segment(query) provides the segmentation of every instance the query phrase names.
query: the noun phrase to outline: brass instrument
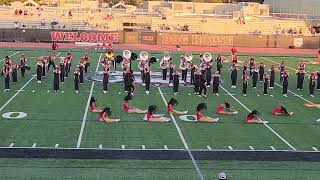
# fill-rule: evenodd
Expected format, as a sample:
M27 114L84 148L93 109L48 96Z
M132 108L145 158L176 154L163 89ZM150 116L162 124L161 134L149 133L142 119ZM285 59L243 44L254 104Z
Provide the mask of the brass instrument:
M189 62L191 62L193 58L193 56L191 52L187 52L184 56L185 59Z
M211 53L207 52L203 54L203 60L207 62L210 62L212 59L212 57Z
M107 50L106 48L105 57L105 58L110 59L112 58L114 54L112 49L108 48Z

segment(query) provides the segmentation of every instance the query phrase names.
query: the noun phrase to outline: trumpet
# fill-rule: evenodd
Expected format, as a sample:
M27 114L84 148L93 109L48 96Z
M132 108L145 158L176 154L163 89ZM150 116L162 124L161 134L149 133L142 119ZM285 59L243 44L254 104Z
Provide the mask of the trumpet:
M193 56L191 52L187 52L184 56L185 59L189 62L191 62L193 58Z
M207 62L210 62L212 59L212 54L208 52L205 52L203 55L203 60Z
M123 56L124 58L129 60L131 57L131 51L129 50L124 50L123 52Z
M110 59L112 58L114 54L112 49L108 48L107 50L106 48L105 57L105 58Z

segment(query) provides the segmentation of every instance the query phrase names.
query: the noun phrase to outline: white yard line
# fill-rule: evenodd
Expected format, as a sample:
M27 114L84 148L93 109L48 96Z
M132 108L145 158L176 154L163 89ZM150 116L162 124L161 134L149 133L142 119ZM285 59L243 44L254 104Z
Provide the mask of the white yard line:
M25 87L34 79L35 75L32 75L32 76L19 90L5 103L0 109L1 112L15 97L21 92L22 92Z
M203 174L201 172L193 155L182 133L180 128L173 115L171 114L170 113L171 119L172 119L175 126L177 130L181 140L183 144L189 155L190 159L191 159L194 166L201 180L204 180ZM158 90L162 98L165 105L166 106L167 106L167 102L159 86L158 89Z
M249 148L252 150L256 150L252 147L254 146L249 146Z
M9 146L9 147L13 147L15 143L11 143Z
M272 146L269 147L273 150L276 150L276 148Z
M228 146L229 150L233 150L233 147L232 146Z
M87 102L84 115L83 116L82 123L78 138L77 145L77 146L75 147L80 148L81 143L84 130L87 118L89 106L90 104L90 100L92 96L93 89L95 84L95 81L92 81L92 83L90 91ZM99 61L97 63L96 71L98 71L99 66L101 57L102 55L102 53L100 53Z
M208 144L207 148L208 150L212 150L212 149Z
M21 52L19 51L16 52L8 56L9 57L11 57ZM0 62L4 61L5 59L4 57L1 61L0 59Z
M272 128L267 124L265 123L262 124L266 127L280 139L286 144L293 150L295 150L297 149L293 146L286 140L281 136ZM231 95L229 96L231 97L236 101L245 109L249 112L251 112L251 110L247 107L235 97ZM222 86L220 84L220 86L226 93L231 94L231 93Z
M318 149L316 147L312 147L312 148L314 151L318 151Z

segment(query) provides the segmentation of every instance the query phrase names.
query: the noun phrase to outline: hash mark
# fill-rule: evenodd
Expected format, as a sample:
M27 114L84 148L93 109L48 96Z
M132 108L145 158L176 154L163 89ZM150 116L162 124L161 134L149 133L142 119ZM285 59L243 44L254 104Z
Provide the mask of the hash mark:
M269 147L273 150L276 150L276 148L272 146Z

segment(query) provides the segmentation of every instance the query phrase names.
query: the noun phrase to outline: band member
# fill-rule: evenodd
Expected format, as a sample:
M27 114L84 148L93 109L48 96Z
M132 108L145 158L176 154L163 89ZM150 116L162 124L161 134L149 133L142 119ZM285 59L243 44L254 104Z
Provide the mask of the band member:
M249 67L249 66L248 62L244 62L243 67L243 73L241 74L243 74L248 71Z
M80 84L79 77L80 75L79 68L77 67L74 73L74 85L75 93L78 94L79 90L79 82Z
M309 78L309 93L311 97L314 97L314 92L317 79L317 77L316 73L311 73L310 77Z
M88 69L90 65L90 58L88 54L89 53L85 53L84 58L83 56L85 66L84 71L85 69L85 73L89 72L88 71Z
M232 59L234 55L235 56L237 52L237 50L233 47L231 50L231 55Z
M52 52L55 53L57 51L58 47L57 43L56 42L52 42Z
M283 93L282 93L284 97L288 97L287 93L288 89L288 81L289 75L287 71L284 71L282 76L284 77L282 77L283 81L282 83L283 89Z
M199 79L200 83L199 90L199 95L197 96L201 97L201 95L206 98L207 96L207 82L206 82L207 80L205 74L202 74L202 72L199 72ZM203 95L202 93L203 91Z
M279 66L280 74L280 82L283 82L283 74L285 71L285 65L283 60Z
M197 65L193 62L192 61L190 66L191 70L190 77L191 75L190 80L190 82L193 86L195 82L195 72L197 68Z
M4 77L5 81L5 90L3 91L8 91L10 88L10 77L11 69L9 64L5 64L3 69L2 74L3 74L5 78Z
M170 60L169 67L169 83L173 83L173 77L175 66L175 64L171 61Z
M164 59L162 59L160 63L160 67L162 70L162 80L166 80L167 78L167 72L169 65L169 61Z
M95 97L91 97L90 102L90 106L89 104L90 108L90 112L102 112L102 108L101 110L100 108L96 106L96 101Z
M196 111L196 120L199 122L218 122L219 120L219 118L214 118L207 116L206 116L202 114L203 112L203 111L207 110L207 107L205 103L201 103L199 104L198 105Z
M243 84L242 88L242 92L243 96L247 96L247 90L249 77L247 73L245 73L244 75L243 73L242 80L242 86Z
M305 65L303 61L300 61L299 66L298 67L299 71L305 71Z
M305 74L304 70L299 70L297 73L297 90L299 91L303 90L303 85Z
M129 83L128 81L129 84L128 85L129 91L132 96L134 96L135 90L136 89L135 86L135 78L132 70L129 70Z
M230 69L231 73L231 88L236 88L237 74L237 68L235 63L233 63Z
M59 66L60 72L60 79L61 83L64 83L65 77L65 64L64 59L61 59Z
M219 55L218 53L216 61L217 63L217 69L219 73L220 74L221 74L221 70L223 66L223 59L220 53Z
M200 66L201 74L205 75L206 73L207 68L207 64L206 61L202 60L201 59Z
M179 80L180 74L178 70L174 70L176 71L173 73L173 91L175 95L178 95L179 91Z
M211 73L212 65L212 61L208 62L207 61L206 72L206 77L207 87L210 87L211 82L212 78L212 71Z
M317 90L320 91L320 72L319 71L315 74L317 74Z
M53 72L54 76L54 80L53 84L54 90L55 91L57 92L59 89L59 84L60 74L60 70L57 66Z
M269 94L267 92L269 84L269 79L270 79L268 74L266 73L265 73L263 78L264 82L264 95L265 95Z
M268 123L268 122L263 120L260 115L260 113L256 110L255 110L250 113L248 115L245 119L245 122L248 123Z
M228 115L234 115L238 113L238 111L236 111L233 109L232 108L229 103L226 102L226 103L219 104L216 108L216 112L217 114Z
M169 118L163 117L165 115L161 114L155 114L157 110L157 106L153 105L150 105L146 114L146 120L152 122L169 122L170 120Z
M218 90L219 91L220 75L219 72L220 71L216 70L213 75L213 94L217 96L219 95L218 92L219 94Z
M187 80L187 74L189 66L189 62L183 57L181 57L180 64L180 68L182 71L182 81L186 82Z
M251 57L249 62L249 66L250 76L252 76L253 72L254 68L255 70L256 64L254 57Z
M73 58L71 53L72 52L68 51L66 56L67 62L66 60L67 65L68 66L66 66L68 71L66 72L70 72L70 71L72 64L72 62Z
M101 121L103 121L107 123L115 122L119 122L121 120L119 119L112 119L111 116L111 112L112 112L111 108L107 107L105 108L100 112L99 112L98 116L98 120Z
M178 111L172 108L178 105L178 101L176 99L172 98L171 98L169 102L168 101L167 110L169 114L179 115L183 115L188 113L188 111Z
M11 68L12 82L17 82L18 72L19 65L13 60L11 64Z
M124 99L123 104L124 111L127 113L141 113L139 114L147 113L147 110L142 110L138 108L133 107L129 107L128 103L131 99L132 101L132 97L129 93Z
M128 70L123 72L124 74L123 78L124 78L123 84L124 82L124 87L125 93L128 93L130 90L129 84L130 78L130 71Z
M272 111L272 115L279 116L289 116L293 115L293 112L288 112L286 108L282 106L279 106L275 107Z
M238 59L236 55L234 55L231 62L237 64L238 63Z
M25 76L26 66L27 59L25 55L26 54L22 54L20 60L20 64L21 76L24 77Z
M80 74L79 81L80 79L80 84L83 84L84 80L84 73L85 63L83 58L81 58L79 65L78 64Z
M252 72L252 79L253 85L253 89L256 89L258 79L259 71L257 67L255 67Z
M269 86L270 89L274 89L275 76L275 72L276 70L274 65L272 65L270 69L270 88Z
M43 57L39 57L37 64L37 71L36 69L37 75L37 83L40 84L41 82L42 77L43 65L44 67L43 60L42 62Z
M55 63L54 62L55 58L53 54L51 53L50 53L47 59L48 64L47 67L47 71L49 71L51 64L53 67L53 69L56 69Z
M45 67L47 62L47 58L41 58L42 64L43 64L42 69L42 76L45 77L46 75L46 68Z
M201 85L200 79L201 73L200 69L197 69L195 73L195 77L194 88L194 93L195 95L199 95L200 89L200 83Z
M265 71L265 65L262 63L260 63L258 70L259 68L259 82L263 82L263 78Z
M104 94L108 92L109 74L109 69L110 71L109 65L108 63L104 63L103 66L103 92Z
M148 95L150 92L150 83L151 79L150 74L150 69L148 65L145 65L144 71L145 79L145 85L146 91L144 92Z
M144 75L145 69L145 65L147 64L145 60L140 60L138 64L138 65L141 75L142 84L146 83L145 82L145 73Z
M68 78L69 70L69 66L71 65L71 61L67 56L64 60L65 64L65 78Z

